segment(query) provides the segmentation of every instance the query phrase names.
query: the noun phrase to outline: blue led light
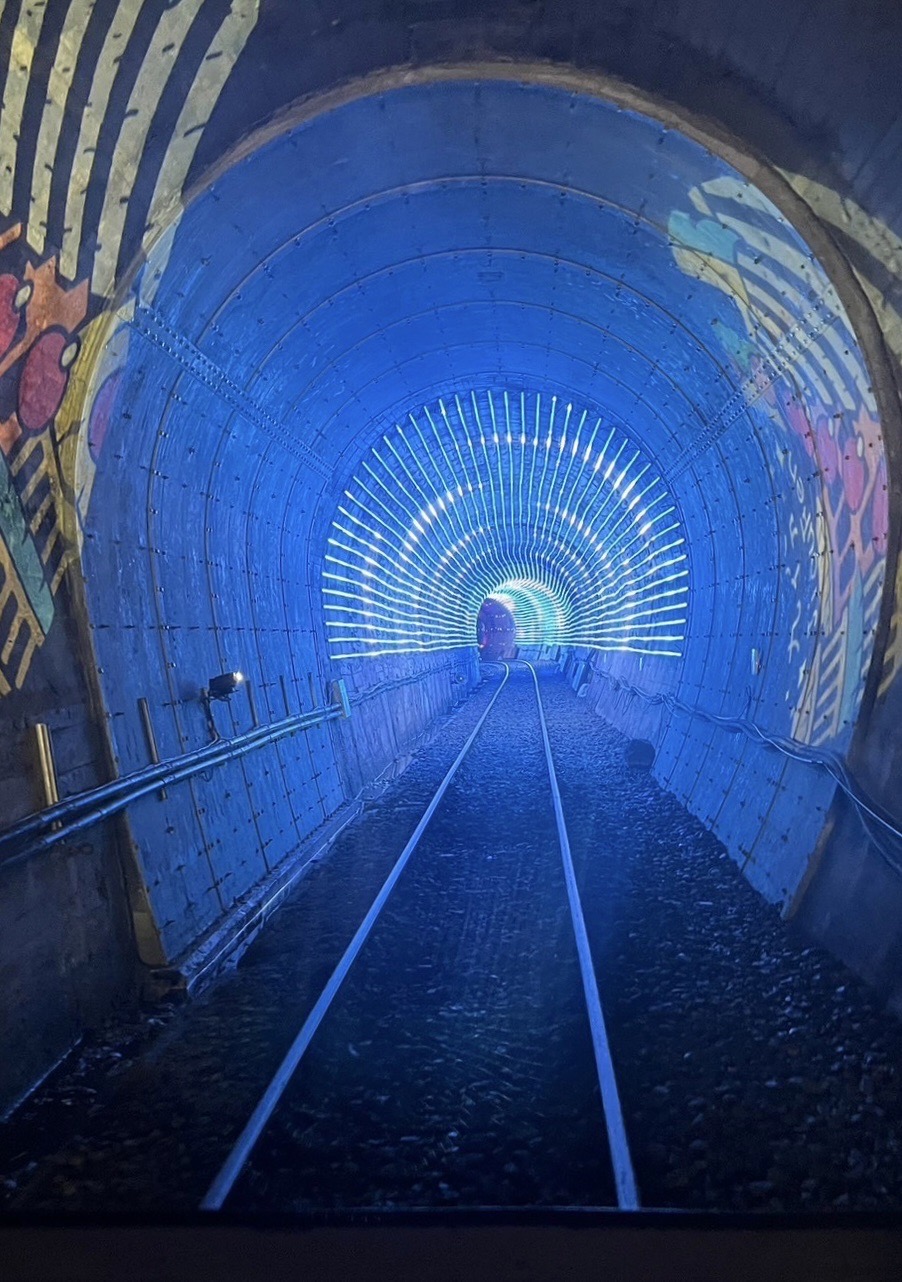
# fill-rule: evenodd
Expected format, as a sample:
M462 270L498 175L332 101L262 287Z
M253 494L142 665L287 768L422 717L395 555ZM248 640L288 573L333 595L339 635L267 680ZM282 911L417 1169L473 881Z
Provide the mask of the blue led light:
M648 456L619 428L603 422L598 414L555 397L519 390L462 392L422 408L388 430L363 459L336 509L324 558L323 599L332 657L338 659L433 651L475 644L479 608L488 597L499 601L514 615L519 645L579 645L599 650L680 656L685 635L689 579L685 537L676 506Z

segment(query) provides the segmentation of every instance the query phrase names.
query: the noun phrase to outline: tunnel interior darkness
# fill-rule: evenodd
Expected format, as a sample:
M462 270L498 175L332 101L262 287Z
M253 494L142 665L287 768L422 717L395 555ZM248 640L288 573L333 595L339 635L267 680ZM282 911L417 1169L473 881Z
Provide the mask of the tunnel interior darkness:
M868 673L883 587L887 524L886 466L877 411L863 357L833 283L800 234L765 195L722 159L670 126L588 94L499 72L359 88L283 123L204 185L144 261L96 345L89 425L80 460L79 503L88 612L118 770L143 765L147 752L129 709L144 695L159 705L160 753L184 752L204 737L196 690L211 672L240 667L261 697L261 715L280 715L282 676L299 700L323 698L328 680L344 676L351 690L429 668L435 654L473 655L481 606L492 597L514 616L523 643L560 645L604 675L840 753L848 747ZM131 817L147 899L168 955L175 955L341 804L344 786L332 732L326 726L295 739L267 769L228 764L215 794L138 802ZM656 742L656 775L720 834L760 891L785 904L801 881L833 790L828 778L715 725L672 710L643 714L612 693L605 715Z

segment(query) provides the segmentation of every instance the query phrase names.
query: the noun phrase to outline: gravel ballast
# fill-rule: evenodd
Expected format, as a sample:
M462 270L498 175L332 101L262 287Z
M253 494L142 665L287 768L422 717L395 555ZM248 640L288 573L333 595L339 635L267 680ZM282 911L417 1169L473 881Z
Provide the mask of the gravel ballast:
M394 1207L610 1205L615 1198L530 674L517 667L330 1010L228 1205L248 1211ZM747 884L719 842L624 754L626 745L550 668L541 670L542 696L642 1202L653 1207L777 1211L898 1210L902 1202L902 1027L839 962L794 933ZM0 1169L7 1210L193 1211L497 684L494 674L301 882L239 963L204 996L92 1037L0 1130Z

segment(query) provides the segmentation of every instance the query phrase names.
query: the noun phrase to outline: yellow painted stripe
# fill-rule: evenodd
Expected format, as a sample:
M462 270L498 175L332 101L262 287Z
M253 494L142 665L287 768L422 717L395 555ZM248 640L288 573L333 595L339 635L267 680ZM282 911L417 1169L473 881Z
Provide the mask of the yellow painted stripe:
M20 616L16 615L6 637L2 650L0 650L0 661L5 667L8 662L10 656L17 636L21 626Z
M818 691L817 708L819 724L823 725L826 721L835 723L838 713L838 705L843 682L844 667L840 667L828 684L822 684Z
M819 288L819 271L814 265L811 257L790 240L785 238L794 235L788 226L780 225L780 234L764 232L754 224L724 211L717 211L716 220L733 231L744 240L746 244L760 256L759 273L777 283L784 286L787 282L783 273L774 271L770 263L776 263L787 272L798 278L798 284L792 286L795 291L802 282L808 287Z
M0 661L5 666L8 664L20 631L27 626L26 622L21 614L16 614L14 618L6 637L2 650L0 650Z
M817 710L822 716L825 712L831 716L835 716L835 705L839 698L843 682L844 664L844 653L840 652L830 664L821 669L819 676L820 680L817 695Z
M29 527L33 535L36 535L48 510L54 502L54 495L51 488L35 512L30 515ZM40 553L42 562L46 563L49 549L53 540L52 534Z
M833 632L830 636L824 639L821 648L822 668L828 657L837 654L842 653L846 643L844 630L838 630ZM831 667L833 661L831 658Z
M882 674L878 689L878 697L882 698L893 684L898 670L898 661L902 652L902 635L900 635L900 622L898 616L894 621L891 642L884 655Z
M39 643L43 640L43 636L36 636L29 628L27 643L22 653L18 666L13 674L13 682L16 688L20 688L26 677L34 654Z
M34 471L24 486L20 491L20 499L23 504L27 503L39 485L46 476L46 467L41 463Z
M848 392L848 383L837 370L831 358L834 349L829 328L823 329L809 345L802 334L789 336L797 327L800 314L807 310L803 299L797 295L793 300L799 310L794 316L776 296L755 284L752 273L744 272L749 299L755 303L755 314L777 341L777 345L791 360L791 364L802 370L821 397L825 408L831 408L838 402L851 412L857 404ZM781 334L774 321L773 314L786 331ZM770 309L771 316L765 315L764 309Z
M28 242L39 253L44 251L52 179L58 141L63 127L66 103L73 81L79 52L89 17L94 6L94 0L71 0L63 26L56 56L50 72L46 97L39 130L32 177L31 194L31 210L28 221Z
M836 327L831 325L818 336L816 346L824 348L832 367L845 372L845 377L840 374L835 375L845 386L854 388L866 407L871 413L876 414L876 405L870 385L870 381L857 345L853 343L846 349L845 340ZM831 284L824 298L825 305L830 307L849 334L854 337L854 332L839 298Z
M747 269L747 264L745 258L740 258L739 267L745 279L746 288L750 299L757 300L768 313L768 322L776 335L780 333L779 325L783 325L785 331L791 330L797 322L799 316L791 313L782 301L769 289L759 284L755 273ZM799 295L793 295L793 303L802 303ZM801 310L808 310L803 303Z
M102 47L93 75L90 96L83 111L68 189L59 270L70 281L76 277L85 203L98 138L107 108L109 96L118 65L143 4L153 4L156 0L120 0Z
M148 248L153 240L180 212L182 190L204 127L238 58L258 20L259 14L259 0L235 0L215 36L198 70L180 113L155 186L143 245Z
M0 214L7 215L11 213L18 140L34 55L46 11L45 6L26 2L19 17L12 39L10 59L0 115Z
M841 360L841 367L847 371L845 376L837 365L835 358L838 354L838 347L833 338L834 331L832 326L823 330L812 343L803 364L806 368L813 364L820 371L833 399L824 402L825 408L830 409L840 404L850 413L854 413L858 406L858 397L864 398L863 394L865 390L861 370L856 371L848 361ZM856 396L851 395L850 386L856 390Z
M854 411L854 404L845 393L841 382L827 382L828 370L818 362L818 353L810 348L803 348L793 363L799 370L803 378L813 387L825 409L829 411L837 411L837 402L849 412Z
M873 593L877 594L877 602L870 602L869 609L875 604L879 604L879 599L882 595L885 572L885 557L879 555L866 579L863 592L866 599Z
M751 279L756 275L779 293L788 288L799 314L808 309L798 285L801 281L817 290L821 306L841 319L851 332L843 307L833 285L822 278L817 268L795 247L761 233L758 229L738 218L722 214L718 220L743 237L749 247L764 256L758 265L752 259L744 260L739 264L751 296L758 293ZM867 395L868 380L863 369L852 353L847 356L843 345L828 326L815 340L816 344L831 349L832 359L822 352L821 360L832 367L834 362L849 375L849 380L863 397ZM767 258L780 263L796 280L773 271ZM837 388L844 388L845 380L833 370L829 377ZM771 305L777 305L777 298L772 298Z
M60 532L59 525L55 524L52 529L41 552L41 558L42 562L46 567L54 548L60 537Z
M844 665L843 661L844 655L841 651L820 674L821 684L818 693L818 710L835 716L835 703L839 697L843 681Z
M20 632L23 627L27 627L27 620L22 614L17 613L7 634L2 650L0 650L0 660L4 665L8 664Z
M13 476L17 476L24 466L29 460L36 449L42 448L38 437L28 437L24 441L14 457L8 464L10 472Z
M56 593L70 563L71 559L71 554L68 550L62 556L56 571L50 585L52 593ZM53 542L56 543L56 535Z
M108 297L113 292L117 264L130 196L146 142L153 115L186 35L204 0L183 0L180 4L163 12L134 85L109 169L103 207L99 225L99 241L93 267L92 288L95 293Z
M0 613L5 607L10 595L16 602L17 614L22 616L37 633L42 631L40 623L32 607L16 566L10 555L4 540L0 537L0 570L4 577L4 585L0 595Z

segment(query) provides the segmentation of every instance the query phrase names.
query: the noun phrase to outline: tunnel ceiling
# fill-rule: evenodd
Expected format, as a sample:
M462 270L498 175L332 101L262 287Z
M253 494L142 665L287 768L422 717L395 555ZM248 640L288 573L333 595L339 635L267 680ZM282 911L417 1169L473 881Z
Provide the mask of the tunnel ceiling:
M473 644L478 606L492 593L532 610L542 636L647 660L646 679L720 712L745 711L804 741L845 743L859 705L881 601L887 520L886 470L879 422L864 362L836 292L810 249L771 202L728 164L672 128L587 95L510 79L424 78L424 82L357 96L298 122L246 153L204 188L148 256L94 370L94 408L80 470L89 606L110 682L129 686L127 657L106 653L103 626L139 597L153 601L158 651L175 699L178 673L198 666L191 633L214 635L219 659L252 672L277 665L301 635L310 666L353 655ZM173 529L192 532L202 558L176 550Z

